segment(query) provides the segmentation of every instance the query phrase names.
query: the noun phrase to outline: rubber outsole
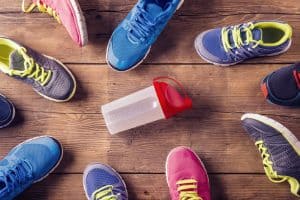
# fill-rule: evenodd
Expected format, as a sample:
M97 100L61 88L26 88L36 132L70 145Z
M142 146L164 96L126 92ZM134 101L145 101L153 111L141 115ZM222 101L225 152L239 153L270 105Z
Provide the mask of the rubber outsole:
M77 21L78 29L80 33L81 41L81 46L85 46L88 42L88 35L86 21L83 13L80 6L79 2L76 0L70 0L70 2L75 12L76 19Z

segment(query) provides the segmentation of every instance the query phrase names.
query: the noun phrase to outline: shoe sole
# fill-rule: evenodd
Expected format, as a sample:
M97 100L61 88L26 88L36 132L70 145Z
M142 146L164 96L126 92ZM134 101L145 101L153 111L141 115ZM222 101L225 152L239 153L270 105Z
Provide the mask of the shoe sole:
M8 127L14 120L16 111L15 112L15 108L11 101L3 95L0 94L0 96L1 96L6 99L6 100L10 105L12 109L12 113L11 120L7 123L4 125L0 126L0 129Z
M247 59L243 60L233 63L228 64L224 64L211 61L206 58L201 54L196 42L198 37L197 37L194 43L194 48L195 46L196 51L201 58L208 63L215 65L215 66L226 67L232 66L243 62L247 60L249 60ZM267 57L276 56L284 53L289 50L289 47L290 49L292 43L292 39L290 39L288 46L284 49L282 51L271 54L258 56L255 58L262 57ZM248 58L250 59L254 59L252 58Z
M248 113L246 114L244 114L241 119L242 121L246 119L253 119L271 127L278 131L288 142L293 148L300 157L300 142L292 132L283 125L276 121L270 118L258 114L254 114Z
M130 71L134 69L144 62L144 61L148 56L150 52L152 46L150 46L144 57L136 64L132 67L128 68L130 69L124 70L117 70L117 68L112 65L109 61L108 56L108 52L110 41L111 43L112 36L111 36L107 46L106 53L106 61L110 68L114 70L114 71L121 72L126 72ZM181 0L176 9L176 11L180 9L182 6L185 0Z
M55 166L44 176L36 181L32 182L35 183L40 182L47 178L54 170L58 167L62 160L64 152L63 151L63 147L62 145L58 140L51 136L43 135L45 136L40 136L36 137L26 140L23 142L14 147L12 150L26 143L36 139L45 138L45 137L53 139L57 144L59 144L61 150L61 154L59 159Z
M86 21L83 13L80 6L79 2L76 0L70 0L71 5L74 11L75 11L75 15L77 23L77 26L79 30L81 39L81 46L85 46L88 42L88 35Z
M170 189L170 185L168 179L168 167L169 159L174 150L176 150L178 148L183 148L188 150L192 152L193 152L193 153L196 157L200 163L202 167L205 171L206 173L206 177L208 181L209 186L210 188L210 182L207 172L206 168L199 156L194 152L191 148L183 146L178 146L180 147L177 147L169 152L169 153L166 160L165 167L165 171L167 183L167 184Z
M87 176L87 172L91 170L89 169L95 168L92 166L98 165L102 165L107 167L108 168L112 169L112 170L118 177L122 182L125 187L125 191L128 198L128 193L126 184L125 182L119 173L113 168L112 167L105 164L97 163L92 163L88 165L85 169L83 175L83 185L86 197L88 200L92 200L89 196L88 198L87 189L85 183L86 178Z
M67 72L71 77L74 83L74 87L72 92L68 98L64 100L60 100L49 97L39 92L34 89L35 93L36 92L43 97L51 101L58 102L58 103L65 102L66 102L72 99L74 96L76 92L77 88L77 83L75 78L71 71L69 70L67 66L66 66L60 61L52 57L45 55L43 55L49 59L53 60L60 64Z

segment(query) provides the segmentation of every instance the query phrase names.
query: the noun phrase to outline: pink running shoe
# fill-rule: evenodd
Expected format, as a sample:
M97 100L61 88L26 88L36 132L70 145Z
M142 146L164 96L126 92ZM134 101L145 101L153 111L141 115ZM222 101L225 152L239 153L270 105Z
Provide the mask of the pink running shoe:
M170 152L167 158L166 165L166 170L167 182L169 187L171 198L173 200L211 200L210 189L208 176L205 168L199 157L189 148L185 147L177 147Z
M27 8L25 4L28 1L23 0L22 7L23 12L28 13L33 11L37 7L40 12L47 13L55 18L58 22L63 24L69 33L71 37L78 45L83 46L87 44L88 40L88 36L86 24L84 16L79 4L77 0L29 0L31 4Z

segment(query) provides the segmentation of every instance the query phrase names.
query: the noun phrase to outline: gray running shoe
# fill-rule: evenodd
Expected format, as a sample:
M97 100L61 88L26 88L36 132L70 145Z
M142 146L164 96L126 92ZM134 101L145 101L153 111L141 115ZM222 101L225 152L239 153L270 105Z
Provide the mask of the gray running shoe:
M289 130L281 124L274 120L261 115L255 114L246 114L242 116L242 124L244 128L255 142L255 144L258 148L261 154L263 161L264 169L266 174L270 181L277 183L281 183L287 181L290 185L291 189L291 193L299 197L300 197L300 143L290 130Z
M74 77L67 67L59 61L55 59L45 55L41 55L41 54L29 48L23 46L7 38L0 37L0 70L6 74L10 76L23 81L31 85L36 92L42 96L50 100L58 102L64 102L70 100L74 96L76 89L76 81Z

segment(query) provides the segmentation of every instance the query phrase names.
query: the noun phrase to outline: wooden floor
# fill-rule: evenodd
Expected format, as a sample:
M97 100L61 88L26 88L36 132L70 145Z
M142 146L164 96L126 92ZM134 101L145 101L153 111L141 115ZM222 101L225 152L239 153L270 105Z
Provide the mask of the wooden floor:
M52 135L61 141L64 146L65 154L63 161L57 170L44 181L35 185L21 196L18 200L85 200L82 184L82 173L86 165L92 162L101 162L111 165L122 174L128 186L131 199L169 199L168 190L165 179L164 168L166 156L171 149L180 145L192 147L204 161L211 179L212 195L214 200L289 200L296 199L290 194L288 184L274 184L268 181L264 174L259 153L240 125L240 116L246 112L253 112L267 115L281 122L289 128L300 138L300 109L288 109L268 104L264 99L259 88L260 80L270 72L300 59L300 0L187 0L181 9L176 14L153 47L151 52L145 63L135 70L125 73L117 73L109 69L105 63L106 46L112 31L136 2L136 0L80 0L88 24L90 43L87 47L79 48L72 42L64 28L46 14L24 14L20 12L21 0L0 0L0 32L39 51L59 59L68 65L77 78L79 87L76 96L71 102L59 104L51 102L39 96L28 86L1 74L0 91L14 102L17 108L17 119L13 127L0 131L0 155L4 156L14 146L26 139L41 135ZM275 19L289 22L294 27L293 45L288 53L275 57L255 59L231 68L220 68L206 63L198 57L193 47L193 41L196 35L208 29L258 19ZM163 75L176 78L184 85L194 101L194 109L167 121L161 121L114 136L110 136L106 128L100 110L101 105L150 85L152 78Z

